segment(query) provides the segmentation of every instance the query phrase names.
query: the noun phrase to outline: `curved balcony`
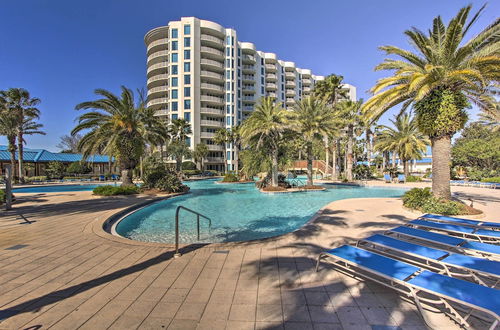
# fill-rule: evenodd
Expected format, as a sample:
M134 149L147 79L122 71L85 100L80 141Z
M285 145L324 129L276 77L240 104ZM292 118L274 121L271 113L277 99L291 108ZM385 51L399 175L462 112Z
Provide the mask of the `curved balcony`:
M201 45L205 45L213 47L220 49L224 49L224 40L214 36L206 34L201 34L200 38L201 42Z
M277 75L273 73L268 73L267 75L266 73L265 79L268 81L273 82L277 81Z
M157 51L153 53L150 54L147 59L147 64L150 65L163 61L166 62L168 61L168 57L169 51L167 50L160 50L162 51Z
M200 108L200 113L204 114L215 115L221 116L225 116L225 114L224 110L220 109L216 109L212 108L211 108L204 107Z
M288 79L292 79L292 80L296 78L295 73L293 72L285 72L285 78Z
M153 76L147 80L147 84L148 88L154 87L160 85L166 85L168 82L168 74L159 74Z
M242 63L245 64L254 64L256 63L256 59L255 56L251 55L244 54L242 57Z
M209 132L200 132L200 138L213 139L215 137L215 133Z
M256 51L255 45L253 43L245 42L241 42L240 45L243 54L254 54Z
M204 95L202 94L200 98L201 101L206 103L209 104L217 105L222 106L226 103L225 102L224 98L210 95Z
M312 91L313 90L309 87L303 87L303 92L307 93Z
M294 105L296 101L294 98L286 98L286 104L289 105Z
M224 52L214 48L205 46L201 46L200 51L203 56L207 58L211 58L216 59L223 60L225 56L224 53Z
M312 81L310 79L304 78L302 79L302 83L304 86L311 85Z
M278 95L274 92L268 92L267 95L267 97L271 97L276 98L277 96Z
M160 109L159 109L155 111L154 116L168 116L168 109L162 109L164 108Z
M207 144L208 150L213 151L225 151L225 148L223 146L219 145L211 144Z
M243 105L242 111L245 112L250 112L254 110L254 106L248 105L244 106Z
M208 81L214 81L219 82L224 81L224 75L222 74L217 73L209 71L203 70L200 73L201 78L202 78Z
M242 70L243 74L254 74L256 72L255 67L254 65L249 65L247 64L242 66Z
M286 96L295 96L296 94L295 90L291 89L286 89Z
M243 102L248 103L255 103L256 101L254 97L252 96L245 96L242 98Z
M147 67L147 76L150 77L160 74L166 74L168 71L168 62L159 62L161 63L154 64L150 66Z
M221 94L224 94L225 92L225 88L219 85L208 83L201 83L201 88L202 90L206 90L210 92Z
M206 160L207 163L224 163L224 158L222 157L207 157Z
M256 90L254 86L243 86L242 90L244 93L253 94L257 91Z
M147 104L148 107L153 107L162 104L168 104L168 98L157 98L150 100Z
M223 128L225 127L225 123L221 121L209 120L202 119L201 121L200 119L200 124L201 126L212 127Z
M151 96L155 95L156 96L162 96L167 94L168 92L168 86L160 86L158 87L150 88L147 93L148 97Z
M202 58L200 62L202 68L206 68L217 72L224 72L224 64L221 63L217 61L210 59L206 59Z
M266 90L275 90L277 89L277 85L274 83L266 83Z
M265 68L267 72L276 72L277 70L275 65L273 64L265 64Z
M286 88L295 88L296 85L294 81L292 80L286 80L286 85L285 83Z
M147 53L148 55L153 53L154 52L162 50L168 50L168 39L166 38L162 39L159 39L154 41L147 45Z
M242 81L245 83L250 83L254 84L255 82L255 76L253 75L242 75Z

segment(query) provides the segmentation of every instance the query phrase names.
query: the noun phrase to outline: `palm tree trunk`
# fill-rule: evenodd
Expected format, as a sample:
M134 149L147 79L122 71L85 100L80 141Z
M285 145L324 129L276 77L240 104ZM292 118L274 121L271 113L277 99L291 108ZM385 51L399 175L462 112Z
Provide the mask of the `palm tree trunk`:
M326 162L324 173L325 179L328 174L329 160L329 144L328 137L325 137L325 164Z
M10 153L11 173L12 178L15 179L12 181L15 181L16 163L15 155L16 153L16 135L8 137L8 149Z
M176 170L179 174L180 173L182 166L182 157L176 157Z
M312 186L313 184L313 153L312 142L307 142L306 150L307 154L307 184L308 186Z
M408 166L408 162L407 160L403 160L403 164L404 172L405 177L408 177L409 173Z
M382 152L382 171L385 171L386 167L386 153L384 152Z
M352 171L353 165L353 128L349 126L348 131L347 152L346 174L346 178L349 182L353 181L353 175Z
M272 153L272 166L271 171L272 181L271 183L273 187L277 187L278 185L278 148L276 147L274 147L271 153Z
M333 145L332 156L332 173L331 178L332 180L336 180L337 178L337 168L336 170L337 164L337 141L334 141Z
M396 160L396 154L393 150L392 157L392 165L393 167L397 167Z
M451 148L451 136L442 136L444 137L431 138L432 148L432 191L434 195L439 198L451 199L450 180L450 170Z
M18 165L19 181L20 183L24 183L23 166L23 136L22 132L18 132L17 140L18 146Z

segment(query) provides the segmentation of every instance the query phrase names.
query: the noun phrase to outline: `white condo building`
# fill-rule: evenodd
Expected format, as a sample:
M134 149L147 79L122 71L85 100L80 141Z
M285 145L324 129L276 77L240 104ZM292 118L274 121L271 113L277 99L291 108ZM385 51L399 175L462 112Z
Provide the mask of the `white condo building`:
M167 26L161 26L150 31L144 36L147 49L147 77L148 105L157 110L156 115L167 120L183 118L191 123L192 133L188 141L191 148L202 142L208 145L210 153L205 162L205 169L223 170L225 151L229 170L236 170L238 157L232 145L221 146L214 143L212 139L216 131L221 128L228 129L239 124L250 115L259 99L264 96L274 97L288 108L294 105L296 101L310 94L316 82L325 78L311 74L311 70L298 68L295 63L281 60L273 53L258 51L252 43L239 41L235 30L223 27L216 23L192 17L184 17L179 21L170 21ZM356 100L356 90L354 86L346 84L350 98Z

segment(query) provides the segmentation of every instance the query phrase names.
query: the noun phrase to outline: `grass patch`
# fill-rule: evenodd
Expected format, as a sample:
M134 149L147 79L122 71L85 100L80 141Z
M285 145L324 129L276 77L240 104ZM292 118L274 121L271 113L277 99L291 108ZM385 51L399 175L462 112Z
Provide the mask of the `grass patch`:
M482 182L491 183L500 183L500 177L491 177L489 178L485 178L481 180Z
M421 182L422 180L422 178L421 177L409 175L406 179L406 182Z
M126 195L130 195L139 193L139 187L135 186L119 186L103 185L105 186L100 186L95 188L93 191L93 195L105 196Z

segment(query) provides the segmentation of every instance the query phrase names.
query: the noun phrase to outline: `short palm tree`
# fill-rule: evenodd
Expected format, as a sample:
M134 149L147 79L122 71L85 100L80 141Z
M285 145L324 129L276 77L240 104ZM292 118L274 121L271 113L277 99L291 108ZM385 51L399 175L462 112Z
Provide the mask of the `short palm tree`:
M23 167L23 146L25 141L24 136L25 135L24 128L25 123L40 118L40 111L36 106L40 103L40 99L31 97L29 92L22 88L11 88L5 91L0 91L0 96L4 101L8 110L13 113L16 119L17 138L18 166L19 181L24 182ZM41 134L39 129L44 125L37 124L36 134Z
M498 83L500 74L498 68L500 64L499 46L500 18L466 42L464 38L470 28L477 20L484 7L468 20L471 6L466 6L445 26L440 16L434 19L432 29L427 33L414 28L405 32L411 45L415 47L416 52L412 52L393 46L384 46L380 48L390 55L395 55L398 59L386 59L374 69L394 71L393 75L379 80L371 90L374 95L364 104L364 111L374 118L378 118L389 109L401 103L403 111L413 104L419 129L431 138L433 155L432 172L432 191L435 196L450 199L450 156L452 136L465 125L467 118L466 109L470 101L482 108L492 108L494 99L488 95L492 85Z
M193 157L196 163L200 163L200 170L204 171L204 167L203 160L208 156L209 152L208 146L204 143L200 143L195 146L193 153Z
M327 136L330 132L335 130L338 123L333 113L332 108L328 107L324 101L317 97L313 96L302 99L297 104L289 115L289 121L291 129L297 133L299 139L303 139L306 145L307 165L307 185L313 186L313 144L315 140L322 141L324 136Z
M171 140L184 141L187 139L188 135L192 134L191 124L187 121L184 119L174 119L171 123L169 129Z
M274 98L266 97L261 100L252 113L243 123L241 127L241 136L244 144L268 151L271 156L271 184L274 188L278 186L278 175L279 149L283 136L287 129L287 111L283 108L281 103L276 103Z
M120 98L105 89L96 89L94 93L103 98L97 100L80 103L76 106L76 110L93 110L78 117L78 124L72 131L72 135L85 131L85 133L79 143L79 149L83 154L84 159L95 153L101 153L116 157L120 166L122 181L122 185L132 185L132 172L139 162L144 153L146 146L150 141L151 137L164 132L150 117L151 112L146 110L145 101L142 97L136 102L132 91L122 85Z
M181 174L182 168L182 162L184 158L189 158L193 155L186 142L187 141L177 140L173 140L167 145L166 150L167 154L174 158L176 163L176 171L180 174Z
M375 145L375 149L384 152L392 152L393 155L398 154L400 159L403 163L404 172L405 176L409 176L408 161L416 159L421 159L423 154L430 142L426 136L419 131L417 123L415 119L411 118L409 114L403 114L394 120L390 120L394 127L382 126L377 141Z
M357 101L345 100L338 103L336 107L336 115L340 120L345 130L347 139L346 154L346 167L345 172L347 181L353 181L353 167L354 159L353 148L355 136L360 134L365 126L363 117L360 112L360 109L362 105L362 100Z
M227 163L226 150L226 144L231 142L231 133L227 129L223 129L221 128L216 131L214 136L213 139L214 143L223 146L223 150L224 168L224 172L227 172Z

